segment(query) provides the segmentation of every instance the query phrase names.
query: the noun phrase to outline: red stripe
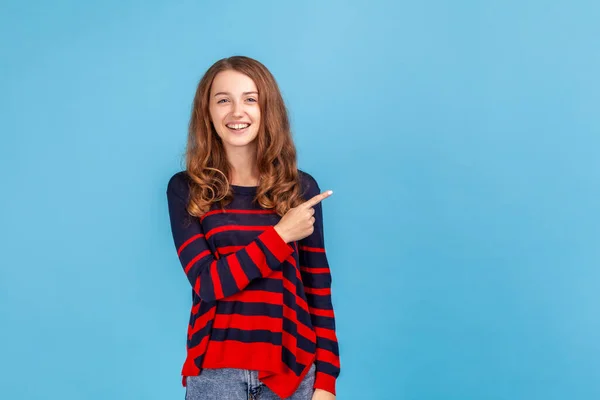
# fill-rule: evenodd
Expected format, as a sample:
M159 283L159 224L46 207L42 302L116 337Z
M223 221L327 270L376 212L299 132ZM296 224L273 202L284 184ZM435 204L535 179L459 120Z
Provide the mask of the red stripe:
M336 393L335 386L336 388L336 379L332 376L322 372L317 371L316 374L314 387L325 390L334 394Z
M282 262L292 254L294 250L294 248L283 240L279 234L272 225L271 227L263 232L259 237L264 245L272 255L276 257L279 262Z
M246 252L250 257L255 265L259 268L262 276L265 277L269 275L272 271L266 264L266 256L258 246L256 242L251 242L246 248Z
M299 246L299 249L305 251L312 252L316 252L325 253L325 249L323 248L312 247L306 246Z
M187 354L186 359L184 365L182 369L183 381L185 385L185 376L188 375L192 376L200 374L200 370L195 364L195 359L203 354L206 348L208 342L209 336L205 336L198 345L192 348L187 350Z
M258 303L267 303L272 304L279 305L283 303L283 294L281 293L257 290L244 290L246 291L241 291L231 296L228 296L220 301L236 301Z
M289 256L285 261L286 261L291 264L295 269L296 267L296 261L294 257L293 256Z
M241 231L264 231L271 226L255 226L233 225L224 225L212 229L206 233L206 239L209 239L213 235L217 233L228 231L236 230Z
M188 349L187 354L188 352L188 356L190 356L193 358L195 358L202 355L203 353L204 348L209 339L209 336L205 336L197 346Z
M288 349L292 354L296 354L297 346L297 338L292 335L287 334L284 332L282 332L282 345ZM297 316L295 311L291 308L284 305L283 308L283 318L287 319L297 325Z
M274 365L274 360L280 360L281 354L281 346L263 342L247 343L229 340L223 341L209 341L203 364L203 368L234 368L272 371L274 366L278 369L279 365Z
M318 337L328 339L333 341L337 343L337 339L335 331L333 330L320 327L315 327L315 332L317 336Z
M218 275L217 261L213 261L211 264L210 269L210 274L211 280L213 284L215 297L217 299L223 298L224 296L221 283L219 273Z
M187 240L179 247L177 255L179 256L183 249L188 245L194 241L205 236L202 234L196 234Z
M284 315L296 325L297 332L304 337L314 343L316 343L316 336L315 331L305 325L301 322L297 320L296 316L296 312L292 309L284 305Z
M294 354L296 358L297 362L307 365L313 361L313 355L297 347L297 338L287 332L283 331L282 334L282 342L293 346L292 354ZM290 350L288 346L284 346Z
M286 278L283 278L283 286L289 291L295 295L295 300L296 304L297 304L306 311L308 312L309 310L307 302L296 294L296 286Z
M304 289L305 293L309 294L318 295L324 296L331 295L331 289L329 288L322 288L324 289L306 287Z
M243 248L245 247L243 246L223 246L221 247L217 247L217 252L223 255L227 255L238 251Z
M198 311L202 302L202 300L200 300L197 304L192 307L192 314L196 314Z
M295 355L297 361L303 364L307 364L313 361L314 355L304 351L297 346L298 337L287 332L282 332L282 345ZM284 305L283 310L283 316L288 319L296 325L297 332L315 344L316 341L316 337L313 330L309 329L298 322L297 315L295 310Z
M324 361L329 363L339 368L340 364L339 357L332 352L331 351L320 348L318 349L317 350L317 360Z
M333 310L326 310L310 307L309 308L309 312L314 315L328 317L334 317L334 313Z
M301 270L308 273L315 274L329 273L331 269L327 268L317 268L301 267Z
M274 214L277 212L274 210L247 210L233 209L229 209L224 211L219 209L220 210L213 210L206 213L201 216L201 222L205 218L212 215L221 214L226 214L230 213L235 214Z
M206 250L197 255L185 266L184 270L186 274L189 272L189 271L197 261L210 254L211 254L210 250Z
M247 286L249 282L249 279L240 265L236 255L232 254L226 257L227 261L230 268L230 270L235 281L238 289L240 290Z
M213 328L222 329L230 328L248 330L268 330L274 332L281 332L282 328L282 319L265 316L247 316L236 314L216 314L214 321Z
M200 277L199 275L196 279L194 287L194 290L199 296L200 292Z
M302 277L299 270L296 267L296 260L292 255L285 260L289 263L295 268L296 276L299 282L302 282Z
M295 271L296 277L297 278L299 282L303 282L303 277L302 279L301 271L297 268L296 267L296 262L294 258L290 257L291 258L287 261L289 262L295 267Z
M216 306L213 306L203 314L196 319L193 327L189 327L188 332L188 337L189 339L197 332L204 328L209 321L213 318L216 310Z

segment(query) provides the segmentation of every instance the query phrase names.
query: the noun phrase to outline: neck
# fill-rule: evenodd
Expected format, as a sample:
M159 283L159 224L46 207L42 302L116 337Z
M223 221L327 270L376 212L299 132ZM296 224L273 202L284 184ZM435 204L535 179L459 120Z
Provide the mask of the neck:
M227 153L227 157L232 169L230 178L230 183L234 185L245 186L257 186L258 184L259 173L256 161L256 146L245 146L237 148L228 149Z

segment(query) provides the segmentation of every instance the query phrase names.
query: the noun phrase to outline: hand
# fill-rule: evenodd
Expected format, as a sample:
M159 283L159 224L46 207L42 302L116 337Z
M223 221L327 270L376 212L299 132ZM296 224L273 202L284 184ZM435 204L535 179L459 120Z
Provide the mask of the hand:
M312 400L335 400L336 396L333 394L329 392L322 389L315 389L314 394L313 392Z
M313 225L315 220L314 215L315 210L312 208L324 199L330 196L333 192L330 190L322 193L295 207L290 209L274 227L277 232L286 243L288 243L302 239L313 233L314 229Z

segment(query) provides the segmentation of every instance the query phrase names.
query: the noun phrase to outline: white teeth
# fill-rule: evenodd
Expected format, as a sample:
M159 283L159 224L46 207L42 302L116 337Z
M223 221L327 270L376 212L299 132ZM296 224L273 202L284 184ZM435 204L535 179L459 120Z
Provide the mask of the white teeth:
M232 129L238 130L243 129L249 126L249 124L228 124L226 126Z

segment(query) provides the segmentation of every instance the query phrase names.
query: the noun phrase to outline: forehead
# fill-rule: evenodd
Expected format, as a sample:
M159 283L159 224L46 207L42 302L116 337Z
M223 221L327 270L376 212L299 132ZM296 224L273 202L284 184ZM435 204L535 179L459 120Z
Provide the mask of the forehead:
M257 87L252 79L246 75L240 72L232 70L225 70L227 71L222 71L215 76L211 88L211 93L222 92L228 92L235 95L250 91L257 91Z

